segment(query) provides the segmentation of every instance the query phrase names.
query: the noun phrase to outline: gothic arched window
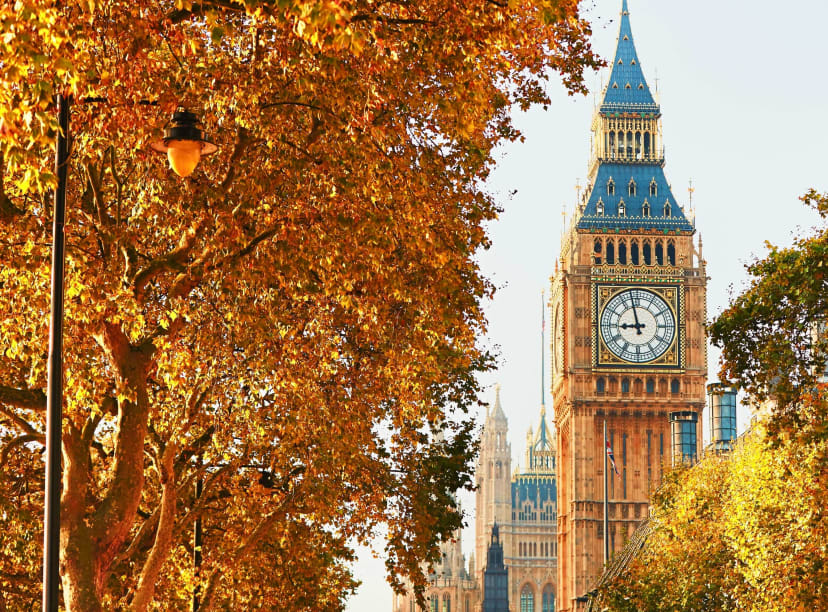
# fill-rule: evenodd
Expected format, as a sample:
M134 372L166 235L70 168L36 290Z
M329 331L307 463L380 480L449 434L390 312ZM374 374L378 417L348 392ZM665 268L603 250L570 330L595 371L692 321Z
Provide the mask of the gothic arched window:
M618 216L622 217L626 216L626 205L622 198L619 203L618 210Z
M622 393L626 394L630 392L630 380L627 378L623 378L621 382L621 387Z
M651 378L648 378L646 382L646 393L651 394L655 393L655 380Z
M649 189L649 195L652 197L657 197L658 193L658 189L656 180L653 178L650 184Z
M604 215L604 205L603 200L599 198L598 202L596 204L596 213L599 217Z
M645 240L643 244L643 260L645 265L651 265L652 259L651 246L649 240Z
M628 186L628 195L630 196L634 196L636 195L637 187L635 182L632 178Z
M618 249L618 263L623 265L627 265L627 248L625 240L619 240Z
M672 379L670 386L671 393L674 394L678 394L680 390L680 383L678 379Z
M594 243L593 259L595 265L600 265L602 261L602 256L601 258L602 250L602 244L600 240L596 239Z
M664 206L664 217L671 217L671 206L669 200L666 200Z
M551 583L544 586L542 597L542 608L541 612L555 612L555 598L553 589Z
M615 193L615 184L612 178L610 178L607 183L607 194L610 195L614 195Z
M451 612L451 599L449 594L444 594L443 597L443 612Z
M596 391L598 394L602 394L605 392L606 386L606 382L604 378L603 377L599 377L596 382Z
M532 589L528 584L523 587L520 596L520 612L535 612L534 607L534 595Z
M645 199L645 200L642 207L642 216L646 218L650 217L650 206L649 202Z
M660 242L656 242L655 249L656 263L663 266L664 262L663 244L659 241Z
M614 241L608 239L606 246L606 263L611 265L615 263L615 258Z
M639 265L639 246L637 240L632 240L630 247L630 257L632 265Z
M675 244L673 240L669 240L667 247L667 257L669 264L674 266L676 262L676 255Z

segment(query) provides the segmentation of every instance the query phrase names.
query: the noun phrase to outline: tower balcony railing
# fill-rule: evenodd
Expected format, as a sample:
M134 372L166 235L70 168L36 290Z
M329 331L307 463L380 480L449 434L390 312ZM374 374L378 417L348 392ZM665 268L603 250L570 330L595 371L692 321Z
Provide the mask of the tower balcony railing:
M434 576L429 581L432 588L447 588L458 587L462 590L470 590L475 588L475 581L470 578L463 578L440 576Z
M617 163L640 164L659 164L663 165L665 161L665 148L663 147L649 151L635 150L631 147L623 147L619 149L594 154L595 161L601 163Z

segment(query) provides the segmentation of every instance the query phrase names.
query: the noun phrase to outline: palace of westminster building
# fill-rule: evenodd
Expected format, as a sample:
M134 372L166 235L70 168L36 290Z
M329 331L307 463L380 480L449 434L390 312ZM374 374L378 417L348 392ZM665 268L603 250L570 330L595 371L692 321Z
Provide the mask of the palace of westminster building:
M498 394L485 419L477 468L474 556L466 564L459 532L455 540L443 545L443 562L434 569L427 594L428 612L541 612L586 610L587 595L603 572L605 537L611 554L618 551L648 513L649 494L658 486L665 465L697 457L701 447L701 420L706 391L706 272L694 223L677 202L665 177L660 108L647 85L633 41L627 1L623 0L617 48L603 97L592 121L592 154L588 182L564 237L551 284L548 310L551 315L551 418L542 402L536 431L527 435L524 466L513 471L507 419ZM608 530L604 533L604 423L618 470L608 469ZM415 612L418 608L411 594L395 596L392 612Z

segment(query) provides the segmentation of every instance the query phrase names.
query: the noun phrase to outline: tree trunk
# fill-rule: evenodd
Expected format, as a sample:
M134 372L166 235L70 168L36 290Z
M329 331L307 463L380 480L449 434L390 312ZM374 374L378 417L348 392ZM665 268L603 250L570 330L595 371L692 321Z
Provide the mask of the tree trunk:
M96 612L100 610L113 561L124 545L133 526L144 486L144 449L148 428L149 403L146 386L147 369L155 350L151 343L139 346L131 345L118 325L106 324L98 341L104 348L118 376L118 384L132 395L134 399L121 398L118 402L117 436L108 486L94 513L88 516L89 445L92 440L86 440L75 428L64 445L64 488L62 500L61 551L64 597L67 612Z

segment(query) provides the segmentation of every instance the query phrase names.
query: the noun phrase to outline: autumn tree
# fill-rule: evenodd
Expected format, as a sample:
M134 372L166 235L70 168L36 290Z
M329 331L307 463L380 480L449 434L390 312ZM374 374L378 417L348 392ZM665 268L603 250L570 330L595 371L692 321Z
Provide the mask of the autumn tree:
M738 462L733 466L733 517L742 527L730 529L746 580L755 588L754 609L820 609L828 605L828 548L824 545L828 522L828 384L828 223L828 195L811 190L800 199L819 214L822 224L809 234L797 239L791 248L779 248L768 244L768 255L748 266L752 282L709 327L712 341L722 348L722 377L737 382L747 393L754 406L761 406L763 438L750 460ZM776 602L786 602L784 608Z
M760 421L729 455L708 454L697 466L672 473L653 499L653 522L655 526L644 547L621 574L598 591L599 602L607 609L615 611L650 611L741 610L757 612L824 609L828 601L828 550L825 538L828 527L828 478L822 464L828 441L815 445L796 442L772 443Z
M49 291L51 156L57 131L52 97L59 92L74 96L68 200L61 564L64 602L68 611L183 609L197 588L203 610L265 608L336 610L353 587L350 542L366 540L380 524L388 527L388 569L395 588L407 574L422 588L421 564L462 521L450 492L470 484L471 427L462 412L477 401L477 374L492 362L478 341L486 326L480 306L493 288L480 274L474 254L488 244L485 226L499 211L483 187L497 143L520 137L510 123L511 108L546 102L546 80L557 71L571 92L583 91L582 70L597 65L576 0L374 2L370 0L75 1L22 0L1 6L0 74L0 314L0 522L0 593L9 607L29 610L39 589L39 544ZM182 181L146 148L179 105L197 113L221 150ZM197 518L204 528L201 566L193 566L190 532Z
M725 459L713 456L692 469L680 467L666 475L662 485L652 498L651 532L643 548L614 580L602 586L597 594L601 609L629 612L642 612L700 610L739 610L728 586L737 580L734 571L734 559L724 539L723 498L727 491L728 475Z
M722 349L722 379L733 381L746 391L756 404L764 403L773 415L768 424L769 434L777 441L797 438L804 442L821 440L828 436L828 399L817 381L826 372L828 302L828 196L811 190L801 200L816 210L822 219L822 226L811 235L799 238L791 248L781 248L770 245L768 254L747 267L752 282L710 326L710 335L713 343Z
M746 391L749 403L759 410L750 432L737 444L731 455L706 455L697 466L672 473L653 499L653 520L657 526L641 552L622 575L600 588L599 601L610 610L698 610L702 609L768 611L825 609L828 604L828 443L828 391L826 381L828 346L824 324L828 318L828 228L823 226L784 249L770 246L767 256L748 265L751 281L746 290L733 298L728 308L710 325L711 339L722 348L722 380L734 381ZM828 197L811 190L801 199L817 210L823 220L828 216Z

